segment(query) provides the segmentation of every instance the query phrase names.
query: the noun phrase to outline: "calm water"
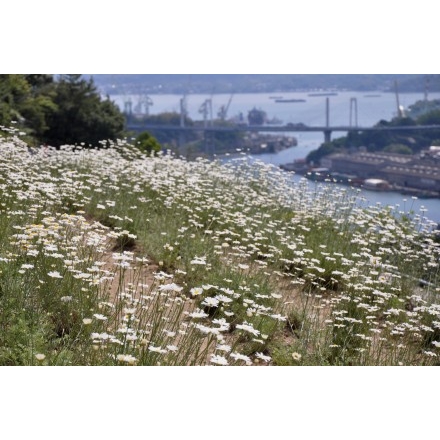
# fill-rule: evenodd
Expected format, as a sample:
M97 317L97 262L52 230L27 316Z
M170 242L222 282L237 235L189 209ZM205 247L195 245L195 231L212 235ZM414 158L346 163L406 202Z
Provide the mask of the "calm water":
M313 126L321 126L326 124L326 96L320 96L310 97L307 92L300 93L286 92L288 93L234 94L228 112L228 118L237 116L241 113L246 120L248 112L255 107L266 112L269 119L276 118L281 120L283 124L292 123L302 123ZM396 98L394 93L375 92L338 92L337 96L329 96L330 110L330 125L350 125L350 102L352 98L356 98L357 104L357 118L358 126L372 126L382 119L389 120L395 116L397 112ZM440 199L421 199L413 200L407 196L392 192L382 192L362 191L369 204L399 205L403 211L411 207L417 212L423 210L422 214L433 221L440 223ZM291 162L295 159L304 158L307 154L320 146L324 139L322 133L295 133L290 135L296 137L299 145L276 154L267 154L255 156L260 160L275 165ZM216 95L190 95L186 96L188 115L195 120L201 120L203 116L199 111L200 107L206 99L212 99L213 117L215 118L221 106L227 105L231 95L226 94ZM150 115L165 112L179 112L181 95L167 95L149 95L154 104L149 108ZM399 98L400 105L406 108L417 101L425 99L423 93L400 93ZM115 95L109 97L124 110L124 102L131 100L134 109L136 105L142 97L135 95ZM272 96L281 96L285 99L304 99L306 102L290 103L275 103ZM431 93L428 99L440 99L440 93ZM332 139L344 135L344 133L332 133ZM381 96L368 97L372 94ZM354 123L354 109L352 116ZM294 179L301 179L298 175Z

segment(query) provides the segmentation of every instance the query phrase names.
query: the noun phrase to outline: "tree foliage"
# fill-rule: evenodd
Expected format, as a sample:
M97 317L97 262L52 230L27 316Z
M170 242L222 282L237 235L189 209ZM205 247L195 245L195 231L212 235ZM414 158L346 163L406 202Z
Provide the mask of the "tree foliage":
M440 125L440 109L435 109L431 111L424 114L420 116L417 120L419 124L428 125Z
M98 145L98 141L122 137L124 132L125 119L115 104L108 99L102 100L92 80L85 81L80 75L61 75L57 81L52 75L44 74L8 74L0 76L0 125L9 126L14 120L17 128L25 132L31 141L50 144L57 147L63 144L76 144L82 142L92 145Z
M416 118L420 118L421 116L434 110L440 110L440 99L435 99L433 100L420 100L409 106L407 113L409 117Z
M52 76L48 75L29 75L5 74L0 76L0 125L9 126L13 120L21 130L22 129L31 139L41 139L44 135L48 128L47 120L50 115L57 111L57 107L53 99L56 94Z
M145 131L138 135L136 139L135 144L141 151L148 153L157 153L161 150L161 146L154 136L153 136L148 132Z
M71 75L61 75L57 85L57 91L54 101L58 108L57 112L52 114L49 120L49 128L45 134L45 140L48 144L58 146L64 144L72 144L83 142L87 145L97 145L100 140L115 139L122 136L125 123L125 119L115 104L111 102L108 97L104 102L97 91L92 78L88 81L81 79L81 75Z

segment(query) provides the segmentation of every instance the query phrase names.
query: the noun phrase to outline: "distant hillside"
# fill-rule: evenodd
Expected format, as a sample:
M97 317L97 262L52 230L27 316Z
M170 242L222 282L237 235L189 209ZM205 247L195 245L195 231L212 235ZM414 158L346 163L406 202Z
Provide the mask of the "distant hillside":
M419 92L424 90L427 83L430 91L440 91L440 75L381 74L309 74L282 74L276 75L260 74L161 74L122 74L118 75L106 74L88 75L93 77L95 82L102 93L109 94L142 93L206 93L285 92L290 91L327 89L362 91L383 91L394 90L394 82L398 80L399 92Z
M440 75L434 75L406 75L409 77L400 82L399 83L399 90L406 92L417 92L424 91L426 86L428 90L432 92L436 92L440 91Z

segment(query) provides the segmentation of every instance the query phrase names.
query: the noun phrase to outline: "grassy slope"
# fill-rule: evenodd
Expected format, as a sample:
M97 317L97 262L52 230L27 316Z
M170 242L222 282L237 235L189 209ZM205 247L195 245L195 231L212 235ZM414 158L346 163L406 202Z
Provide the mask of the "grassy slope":
M74 151L70 146L58 151L40 151L30 154L25 144L12 135L1 141L0 192L0 318L1 334L0 363L4 365L38 364L63 365L193 365L216 364L243 365L358 365L435 364L440 343L438 293L438 245L428 223L416 213L404 216L375 207L359 208L358 192L318 186L310 192L304 184L292 185L288 174L259 163L251 164L247 157L227 165L201 160L190 162L169 156L145 157L121 140L109 150ZM420 289L419 278L428 282Z

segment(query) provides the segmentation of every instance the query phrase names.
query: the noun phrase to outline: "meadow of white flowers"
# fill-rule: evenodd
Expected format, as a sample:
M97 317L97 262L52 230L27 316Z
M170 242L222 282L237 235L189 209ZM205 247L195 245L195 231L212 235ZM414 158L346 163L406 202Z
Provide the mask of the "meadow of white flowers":
M226 164L202 159L190 161L167 154L149 158L123 139L99 150L65 145L59 149L28 147L13 129L3 129L0 148L0 365L436 365L440 351L439 243L434 226L420 213L363 204L360 190L317 184L312 191L304 181L294 185L291 175L272 166L250 161L246 156Z

